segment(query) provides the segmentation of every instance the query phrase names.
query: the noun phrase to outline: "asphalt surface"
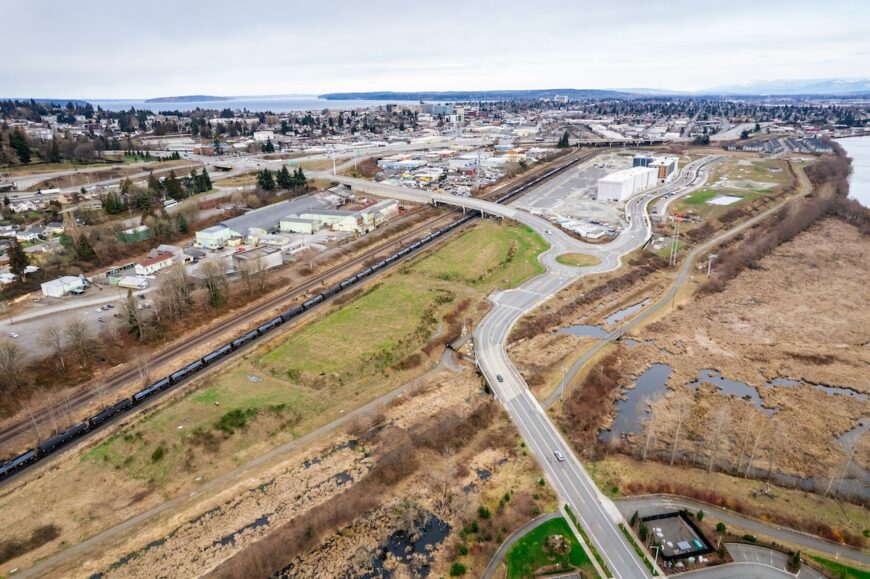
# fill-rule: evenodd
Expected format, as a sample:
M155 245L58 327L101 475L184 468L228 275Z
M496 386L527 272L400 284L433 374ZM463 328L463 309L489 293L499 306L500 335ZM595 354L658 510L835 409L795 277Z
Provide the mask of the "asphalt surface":
M646 577L650 575L616 525L624 519L611 500L601 494L542 407L530 392L527 385L508 357L505 347L511 329L518 319L547 300L581 276L581 270L559 264L555 258L562 253L577 252L589 254L601 259L599 265L582 269L583 275L606 272L618 267L623 256L643 245L650 236L651 225L645 210L648 201L663 193L661 188L635 197L627 203L626 210L629 226L617 239L607 245L594 245L581 242L562 233L546 221L518 211L511 217L537 230L552 246L539 258L548 270L515 289L495 293L490 298L494 306L475 331L475 343L479 367L496 395L505 407L561 499L570 506L616 578ZM697 169L705 163L698 161L686 166L680 176L668 185L668 189L690 185L695 178ZM554 453L558 449L565 457L564 461L556 460Z
M538 401L531 394L521 375L508 358L505 348L510 330L519 318L549 299L581 276L581 270L557 263L556 257L564 253L578 252L596 256L600 261L599 265L582 269L582 275L606 272L619 267L622 257L644 244L651 235L651 224L645 208L651 200L667 191L692 185L697 176L697 170L711 159L705 158L687 165L673 182L630 199L624 208L629 225L621 235L607 245L593 245L576 240L545 220L513 208L482 200L415 190L341 176L330 177L359 191L420 203L448 204L518 221L532 228L552 246L539 257L547 271L514 289L494 293L490 297L494 307L474 331L476 352L479 368L516 425L527 445L543 468L545 475L563 501L571 507L616 579L649 577L649 573L625 539L617 524L623 521L622 515L610 499L600 493ZM554 453L557 449L563 453L564 461L556 460Z
M870 556L865 552L827 541L818 537L769 523L743 516L728 510L704 503L685 498L665 495L650 495L617 500L617 506L623 515L629 517L636 511L642 516L683 509L687 509L694 512L701 509L730 526L738 527L754 534L768 537L775 541L785 543L825 554L839 560L846 560L870 568Z
M531 520L515 531L502 543L490 561L487 567L482 575L482 579L490 579L498 569L502 561L507 553L519 539L529 532L547 521L562 517L561 512L553 512L540 515Z

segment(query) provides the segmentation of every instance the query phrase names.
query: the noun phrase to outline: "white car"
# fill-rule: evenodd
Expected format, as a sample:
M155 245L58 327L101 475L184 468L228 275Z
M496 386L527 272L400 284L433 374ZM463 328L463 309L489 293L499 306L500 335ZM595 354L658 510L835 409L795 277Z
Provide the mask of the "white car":
M559 462L561 462L565 461L565 457L561 451L559 450L554 450L554 455Z
M14 339L19 337L19 334L15 332L10 332L9 335L9 337Z

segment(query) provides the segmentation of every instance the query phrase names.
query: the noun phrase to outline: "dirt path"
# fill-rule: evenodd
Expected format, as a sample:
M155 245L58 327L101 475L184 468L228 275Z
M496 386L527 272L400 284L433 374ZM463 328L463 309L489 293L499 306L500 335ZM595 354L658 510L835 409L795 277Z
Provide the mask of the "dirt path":
M401 398L415 394L428 385L430 380L444 370L439 366L399 388L348 413L338 420L323 426L299 438L274 449L208 482L191 494L176 497L62 551L21 572L19 577L34 577L45 576L60 568L68 568L71 562L87 557L88 553L98 550L105 552L106 546L132 535L137 535L158 519L172 512L182 512L194 508L197 503L258 475L284 460L286 455L312 444L345 428L358 418L375 413Z

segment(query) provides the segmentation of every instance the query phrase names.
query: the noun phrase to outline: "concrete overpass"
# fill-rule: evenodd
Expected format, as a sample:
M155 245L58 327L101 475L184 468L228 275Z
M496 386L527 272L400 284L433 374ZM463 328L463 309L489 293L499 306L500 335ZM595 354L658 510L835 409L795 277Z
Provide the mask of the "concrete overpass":
M605 148L616 147L643 147L667 144L673 141L650 139L625 139L623 140L581 140L576 142L574 146L581 147Z

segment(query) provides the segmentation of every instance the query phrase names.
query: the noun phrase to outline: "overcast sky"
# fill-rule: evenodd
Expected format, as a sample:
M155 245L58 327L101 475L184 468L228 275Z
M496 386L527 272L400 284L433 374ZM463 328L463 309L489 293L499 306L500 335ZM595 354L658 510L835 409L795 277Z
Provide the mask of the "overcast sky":
M307 94L340 91L472 90L550 88L658 88L696 90L760 79L870 77L870 3L865 0L786 1L772 0L685 1L681 0L525 1L428 0L424 2L255 0L228 2L217 0L153 0L146 2L79 0L74 2L2 0L3 55L0 59L0 97L139 98L187 94L236 95Z

